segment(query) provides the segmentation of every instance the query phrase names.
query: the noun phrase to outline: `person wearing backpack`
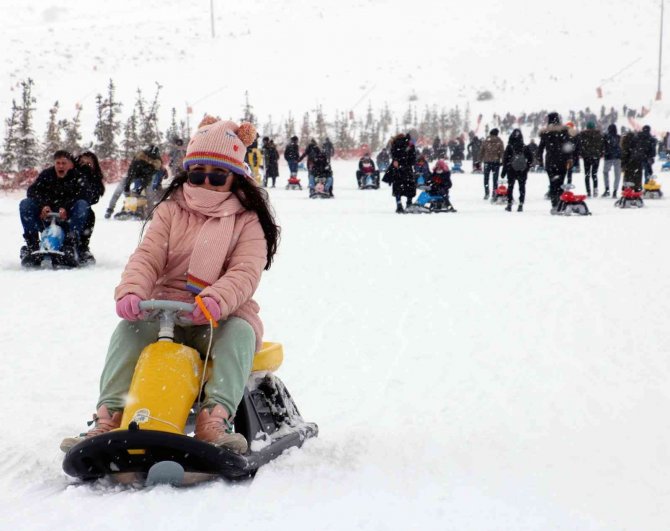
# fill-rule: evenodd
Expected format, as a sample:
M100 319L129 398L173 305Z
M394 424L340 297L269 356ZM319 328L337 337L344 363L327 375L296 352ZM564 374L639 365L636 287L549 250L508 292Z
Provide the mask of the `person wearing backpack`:
M617 126L614 124L610 124L604 137L604 167L603 176L606 189L602 197L609 197L610 193L610 182L609 175L610 169L613 169L614 175L614 183L612 197L616 199L621 177L621 138L617 131Z
M510 212L512 206L514 185L517 180L519 184L519 203L517 211L522 212L525 199L526 183L528 172L533 163L533 154L530 148L524 145L523 135L520 129L514 129L510 135L503 157L501 178L508 178L508 186L506 211Z

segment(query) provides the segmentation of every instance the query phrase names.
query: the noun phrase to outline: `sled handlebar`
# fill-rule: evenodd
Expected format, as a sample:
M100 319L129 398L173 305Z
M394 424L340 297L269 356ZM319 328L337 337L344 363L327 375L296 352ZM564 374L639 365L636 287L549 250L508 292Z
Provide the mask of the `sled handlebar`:
M190 313L194 311L195 305L193 304L176 301L164 300L146 300L139 303L140 309L144 311L158 311L179 312Z

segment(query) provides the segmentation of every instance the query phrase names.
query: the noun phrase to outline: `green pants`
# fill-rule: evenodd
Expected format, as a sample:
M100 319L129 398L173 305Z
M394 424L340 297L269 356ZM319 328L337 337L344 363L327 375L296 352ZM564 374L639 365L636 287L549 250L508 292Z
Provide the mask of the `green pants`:
M256 339L253 329L249 323L239 317L231 317L215 327L210 355L212 362L212 373L205 387L205 396L204 407L210 407L221 403L233 417L242 399L246 383L251 370L255 348ZM100 396L97 408L104 404L110 410L122 410L125 406L125 398L128 392L137 361L143 349L148 345L156 341L159 328L159 322L138 321L132 322L123 320L117 326L111 338L100 382ZM175 342L184 344L195 349L204 356L208 348L210 329L209 325L187 327L175 326Z

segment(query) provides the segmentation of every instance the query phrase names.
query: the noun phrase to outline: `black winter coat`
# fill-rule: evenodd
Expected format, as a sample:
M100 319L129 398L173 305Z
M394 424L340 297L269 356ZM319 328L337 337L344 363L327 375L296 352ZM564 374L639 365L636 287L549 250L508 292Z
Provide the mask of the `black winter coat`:
M416 151L414 145L407 135L394 140L391 149L392 162L385 174L383 181L392 184L392 194L395 196L404 196L412 199L416 194L416 182L413 169L416 162ZM395 168L393 162L397 162L399 167Z
M622 154L621 147L621 136L613 132L608 131L604 137L604 156L605 160L612 160L621 159Z
M94 175L92 170L89 166L83 165L77 169L77 177L79 193L79 199L84 199L91 205L96 204L104 193L104 185L100 177Z
M277 150L274 146L268 146L264 151L264 161L267 174L268 177L275 177L275 178L279 176L279 171L278 166L279 154Z
M520 149L515 150L515 146L510 143L506 148L503 156L501 177L507 177L511 179L523 180L527 179L528 172L532 165L534 158L532 150L528 146L524 146ZM526 164L525 169L520 171L515 169L512 165L512 162L517 154L520 154L524 156L526 160Z
M448 190L452 187L451 172L447 171L442 173L433 172L430 176L427 184L431 193L442 195L444 196L448 195Z
M332 177L333 175L329 160L325 153L322 152L314 158L312 165L311 171L315 178L325 178Z
M594 129L588 129L579 133L577 137L578 141L578 152L581 157L586 158L598 159L603 155L604 149L603 134Z
M653 159L656 155L656 151L657 139L652 136L647 132L643 131L637 134L637 140L639 148L647 159Z
M125 194L129 193L131 184L137 180L141 181L143 184L142 188L147 188L149 185L155 173L160 170L162 164L160 159L152 159L142 152L135 156L130 165L128 170L124 188Z
M551 124L540 133L540 143L538 147L538 160L542 162L544 153L546 150L546 156L544 160L544 167L549 175L552 176L565 173L568 161L572 160L576 142L574 138L569 134L567 126Z
M36 201L40 207L49 206L52 211L57 211L61 208L68 210L72 207L75 201L82 198L79 181L80 174L74 169L70 170L62 179L58 177L53 166L42 171L34 182L27 190L27 197Z
M297 143L289 143L286 147L284 153L284 159L289 162L296 162L300 159L299 148Z

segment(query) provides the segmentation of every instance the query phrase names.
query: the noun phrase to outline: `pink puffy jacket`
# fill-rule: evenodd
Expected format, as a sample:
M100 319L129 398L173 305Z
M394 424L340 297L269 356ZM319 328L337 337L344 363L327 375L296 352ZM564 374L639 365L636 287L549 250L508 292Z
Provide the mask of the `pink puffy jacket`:
M133 293L143 299L167 299L192 303L195 295L186 289L187 272L196 237L207 218L196 212L184 209L171 199L159 205L141 243L131 256L122 275L121 283L115 289L115 297L117 301L126 294ZM240 317L250 323L256 335L256 349L260 349L262 342L263 326L258 314L260 306L251 298L258 286L267 257L267 246L264 234L256 213L245 211L236 216L231 244L219 280L204 289L199 295L212 297L218 301L222 310L222 320L232 316Z

